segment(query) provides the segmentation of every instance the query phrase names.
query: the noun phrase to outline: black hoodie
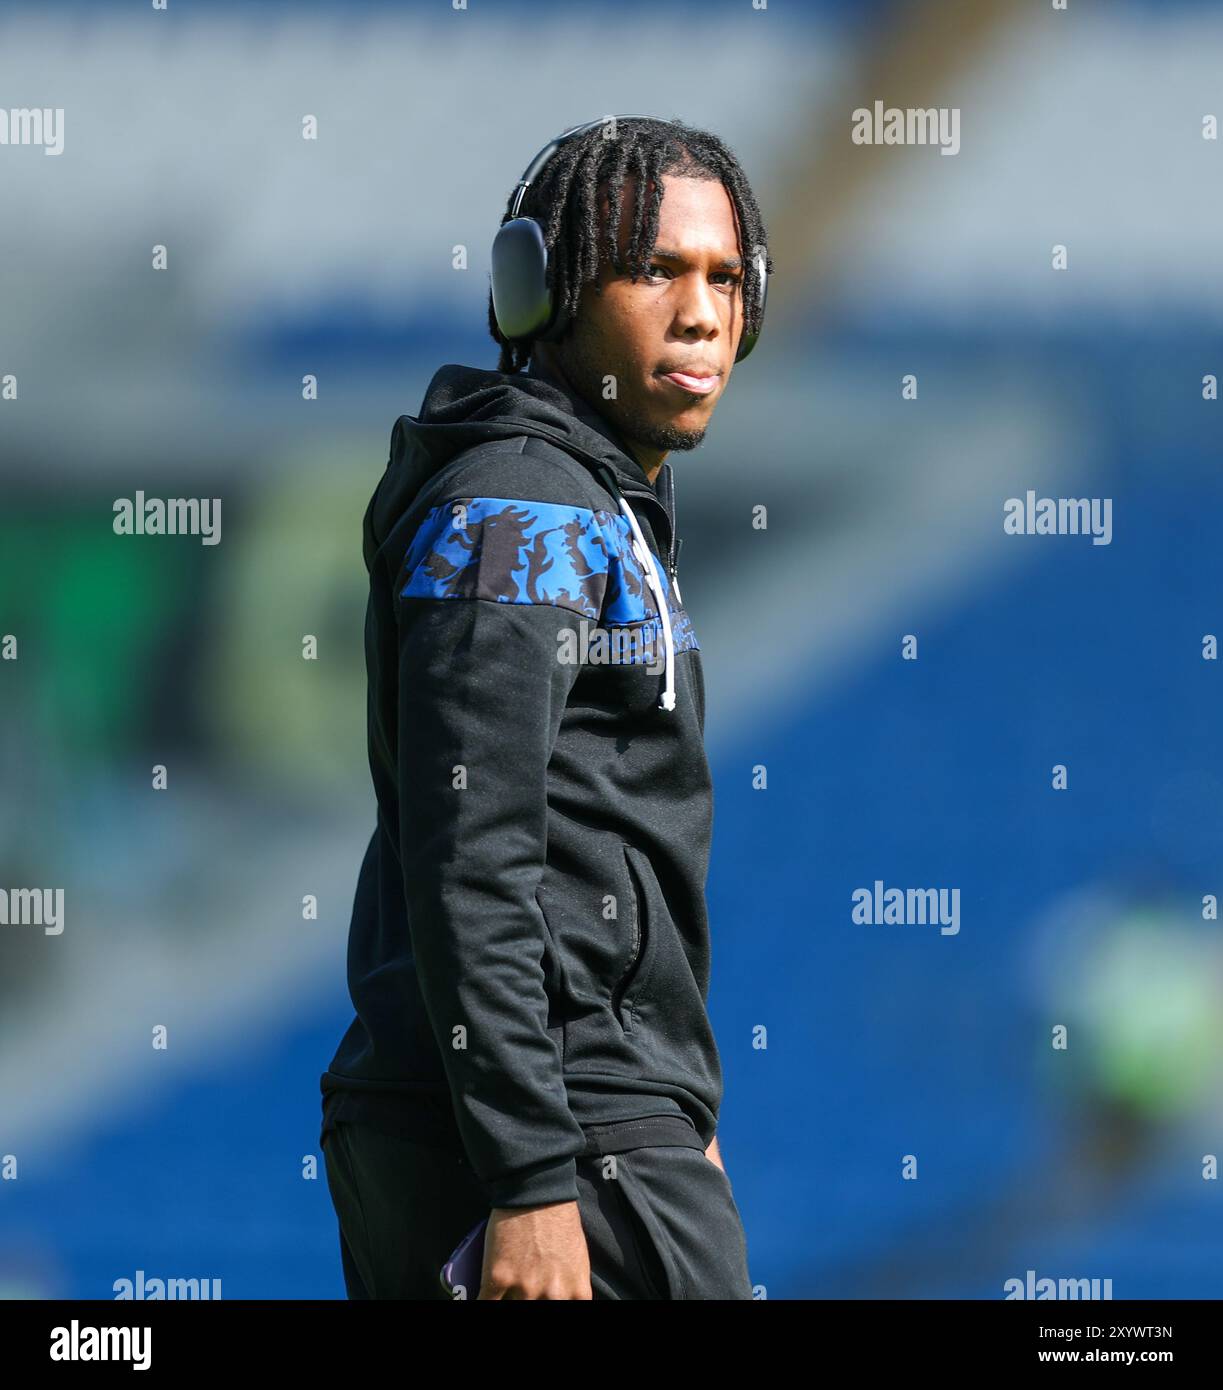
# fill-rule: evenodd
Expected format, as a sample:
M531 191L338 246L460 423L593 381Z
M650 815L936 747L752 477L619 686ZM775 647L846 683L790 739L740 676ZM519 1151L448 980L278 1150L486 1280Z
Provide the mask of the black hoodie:
M713 1140L722 1091L721 1065L706 1010L711 960L704 890L712 824L712 788L703 744L704 690L700 653L675 580L674 490L665 462L655 489L605 419L535 367L518 376L448 364L433 376L419 416L396 420L387 467L364 515L364 556L371 583L365 630L370 764L378 803L377 823L361 868L348 940L348 985L357 1014L322 1079L325 1131L342 1118L461 1145L492 1206L513 1207L577 1199L575 1160L604 1133L654 1115L702 1149Z

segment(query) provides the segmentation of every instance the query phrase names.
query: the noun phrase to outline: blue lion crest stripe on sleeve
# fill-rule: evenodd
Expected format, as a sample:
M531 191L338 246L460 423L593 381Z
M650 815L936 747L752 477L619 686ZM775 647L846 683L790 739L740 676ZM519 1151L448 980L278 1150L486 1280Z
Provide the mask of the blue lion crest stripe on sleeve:
M546 604L563 607L610 626L646 624L661 628L655 601L632 549L630 525L620 513L565 505L499 498L454 499L429 510L413 537L405 561L406 580L399 592L402 598L475 598L507 603ZM665 566L659 562L677 652L699 647L687 613L675 605Z

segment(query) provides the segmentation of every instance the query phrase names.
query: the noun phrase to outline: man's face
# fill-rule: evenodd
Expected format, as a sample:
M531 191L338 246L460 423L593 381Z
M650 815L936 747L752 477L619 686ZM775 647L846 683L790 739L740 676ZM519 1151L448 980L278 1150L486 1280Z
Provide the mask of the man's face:
M690 449L699 444L731 372L743 325L742 270L732 201L720 180L664 175L656 247L645 274L633 283L627 269L620 275L607 263L601 265L597 293L593 284L585 285L571 330L543 359L557 361L573 387L636 447L647 472L671 449ZM628 257L634 178L625 178L619 241L621 259ZM614 378L616 399L606 400L605 378Z

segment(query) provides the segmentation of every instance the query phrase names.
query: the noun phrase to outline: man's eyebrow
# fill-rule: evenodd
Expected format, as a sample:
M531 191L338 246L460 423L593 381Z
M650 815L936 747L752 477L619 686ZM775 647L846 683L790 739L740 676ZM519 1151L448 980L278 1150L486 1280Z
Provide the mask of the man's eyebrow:
M716 263L715 270L738 271L743 269L743 263L740 257L726 257ZM655 247L653 255L657 258L684 262L686 258L678 251Z

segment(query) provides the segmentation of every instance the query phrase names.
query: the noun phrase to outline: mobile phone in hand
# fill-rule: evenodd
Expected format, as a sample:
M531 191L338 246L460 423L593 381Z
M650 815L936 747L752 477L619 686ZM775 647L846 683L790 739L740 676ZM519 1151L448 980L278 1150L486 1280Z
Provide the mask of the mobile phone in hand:
M460 1242L440 1271L439 1279L444 1290L453 1298L477 1298L482 1281L482 1271L488 1218L484 1217Z

